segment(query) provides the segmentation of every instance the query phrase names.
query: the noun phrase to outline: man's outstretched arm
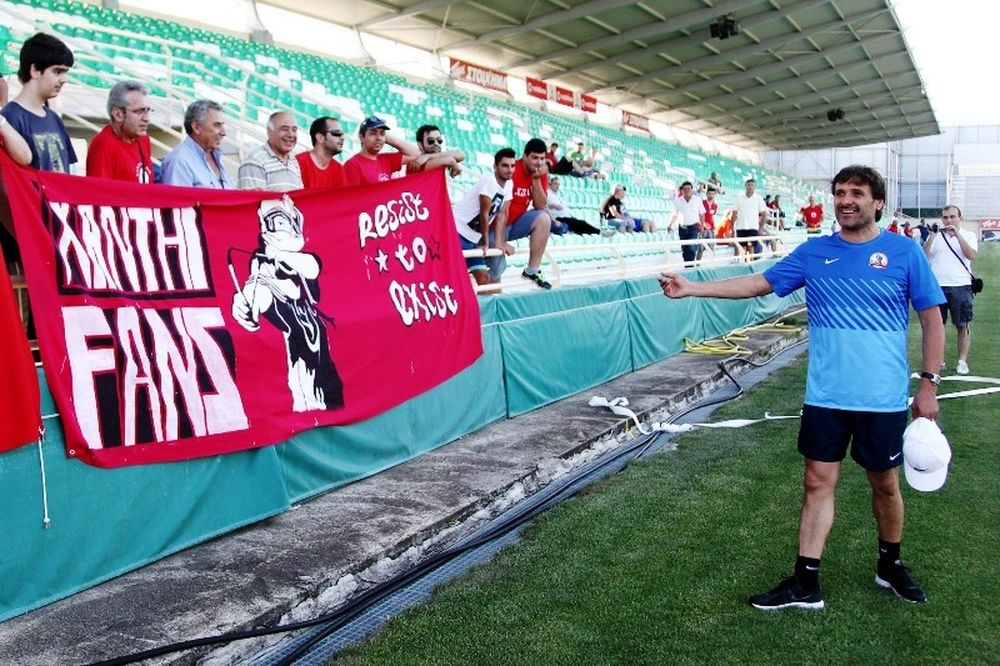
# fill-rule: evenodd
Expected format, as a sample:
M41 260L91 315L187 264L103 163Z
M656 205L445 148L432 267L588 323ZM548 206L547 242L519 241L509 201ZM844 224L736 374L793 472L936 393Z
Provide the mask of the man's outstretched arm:
M689 280L678 274L670 273L661 273L658 279L665 296L672 298L697 297L708 297L732 299L740 299L766 295L773 291L772 287L762 274L754 274L720 281L698 282Z
M940 370L944 352L945 336L943 321L939 306L933 306L918 312L922 333L922 371L932 374L937 374ZM924 417L936 420L939 412L937 397L937 387L928 380L922 378L917 393L914 398L911 408L914 417Z

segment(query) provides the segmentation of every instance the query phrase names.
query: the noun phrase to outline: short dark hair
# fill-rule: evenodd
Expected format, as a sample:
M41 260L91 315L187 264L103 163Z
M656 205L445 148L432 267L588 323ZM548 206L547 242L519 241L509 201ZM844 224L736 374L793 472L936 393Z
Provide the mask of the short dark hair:
M313 147L317 144L316 135L322 133L326 132L327 121L332 121L340 123L338 119L327 116L322 116L317 118L311 123L309 131Z
M693 187L693 185L691 181L685 181L680 185L680 189L682 189L687 186L689 186Z
M18 72L18 78L23 84L31 80L31 66L42 72L52 66L59 65L72 67L75 61L72 51L59 39L51 35L39 32L26 40L23 44L20 51L20 64Z
M426 124L419 127L416 132L416 139L418 143L422 143L426 135L427 134L433 131L437 131L440 132L440 129L437 125Z
M963 215L961 210L959 206L952 204L947 204L942 210L942 214L944 210L951 209L955 209L958 214L959 218L963 218Z
M507 148L503 148L499 150L495 153L494 160L494 165L498 165L502 158L512 158L516 159L516 154L513 148Z
M524 145L524 155L535 154L544 154L548 151L543 140L538 138L532 138Z
M886 184L884 178L872 167L861 165L850 165L840 170L831 182L831 194L835 195L837 185L847 183L865 185L869 185L874 200L885 202L886 196ZM877 209L874 220L879 221L882 215L882 209Z

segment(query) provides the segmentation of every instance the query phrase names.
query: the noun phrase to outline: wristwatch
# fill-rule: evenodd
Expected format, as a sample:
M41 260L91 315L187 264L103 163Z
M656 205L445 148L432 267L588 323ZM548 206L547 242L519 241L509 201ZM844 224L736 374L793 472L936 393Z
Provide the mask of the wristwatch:
M941 379L940 375L924 371L920 373L919 378L926 379L931 382L935 386L939 386Z

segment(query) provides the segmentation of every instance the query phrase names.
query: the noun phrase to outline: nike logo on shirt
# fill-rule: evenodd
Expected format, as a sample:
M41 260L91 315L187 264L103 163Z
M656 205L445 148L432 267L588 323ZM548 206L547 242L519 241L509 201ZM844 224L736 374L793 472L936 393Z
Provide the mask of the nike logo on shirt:
M827 265L831 264L839 260L839 257L835 258L829 259L824 259L824 263Z
M893 461L898 458L901 454L901 452L897 452L896 454L890 456L888 460Z

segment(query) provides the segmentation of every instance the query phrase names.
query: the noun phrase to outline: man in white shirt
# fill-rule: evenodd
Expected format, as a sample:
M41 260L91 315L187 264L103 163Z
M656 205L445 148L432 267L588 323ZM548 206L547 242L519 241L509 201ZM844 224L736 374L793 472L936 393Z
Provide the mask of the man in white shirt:
M733 227L737 237L751 237L761 235L767 214L767 207L763 199L756 191L756 181L751 178L746 181L744 193L737 195L735 205L735 215ZM759 253L762 249L759 242L755 243L745 243L744 248L747 254Z
M693 186L690 181L686 181L681 184L679 194L674 201L674 214L668 226L668 232L677 222L679 239L683 241L697 239L704 220L705 211L703 199L693 194ZM700 250L700 245L682 245L682 256L686 267L692 266Z
M963 219L960 209L953 204L942 209L942 224L932 226L923 248L933 272L944 292L947 302L940 307L945 324L950 313L957 332L958 361L955 372L964 375L970 373L967 359L971 344L970 325L973 315L973 294L971 288L971 262L976 258L978 251L978 242L974 233L961 229Z
M552 232L561 235L570 232L577 234L599 234L600 230L587 222L574 216L562 200L559 194L561 183L559 176L554 175L550 178L547 196L547 207L552 217Z
M479 286L498 282L506 266L505 256L485 256L486 250L496 246L495 224L506 209L503 204L511 200L513 193L512 177L516 161L516 154L512 148L504 148L495 153L494 170L493 174L484 174L475 185L453 208L453 215L463 250L482 249L484 256L467 258L468 269Z

